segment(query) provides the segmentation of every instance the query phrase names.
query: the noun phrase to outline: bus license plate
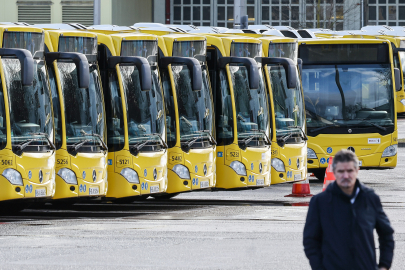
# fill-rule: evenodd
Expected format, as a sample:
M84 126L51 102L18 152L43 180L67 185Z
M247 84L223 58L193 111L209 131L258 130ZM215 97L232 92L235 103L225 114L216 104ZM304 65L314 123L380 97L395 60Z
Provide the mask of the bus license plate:
M302 180L301 179L301 174L295 174L294 177L294 181Z
M200 184L200 188L208 188L209 186L209 181L201 181Z
M99 193L99 187L90 187L89 190L89 195L98 195Z
M264 184L264 179L256 179L256 185L259 186L263 186Z
M362 166L362 161L360 159L359 164L359 166Z
M157 193L161 190L159 190L159 185L154 185L156 186L151 186L150 189L150 193Z
M35 197L42 197L46 196L46 189L36 189L35 192Z

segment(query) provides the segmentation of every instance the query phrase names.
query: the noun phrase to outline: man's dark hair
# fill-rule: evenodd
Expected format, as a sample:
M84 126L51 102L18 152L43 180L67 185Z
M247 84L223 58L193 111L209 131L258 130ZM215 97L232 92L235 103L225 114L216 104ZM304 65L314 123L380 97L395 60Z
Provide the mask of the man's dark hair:
M359 162L357 157L354 152L344 149L336 153L337 154L333 157L332 170L335 171L336 165L337 163L342 162L353 162L356 169L357 168L359 167Z

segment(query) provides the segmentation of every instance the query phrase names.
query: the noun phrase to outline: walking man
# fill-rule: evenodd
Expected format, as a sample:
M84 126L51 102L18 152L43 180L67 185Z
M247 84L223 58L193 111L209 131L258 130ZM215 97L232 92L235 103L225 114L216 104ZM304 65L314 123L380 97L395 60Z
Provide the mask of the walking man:
M394 246L393 234L394 232L387 217L382 208L379 196L375 194L373 190L365 186L357 179L358 171L358 159L353 152L346 150L341 150L334 156L332 167L336 180L327 187L326 191L313 197L310 203L305 226L303 242L305 253L310 262L312 269L338 270L352 270L389 269L392 263ZM376 260L376 251L373 234L375 228L379 238L379 250L380 256L378 266Z

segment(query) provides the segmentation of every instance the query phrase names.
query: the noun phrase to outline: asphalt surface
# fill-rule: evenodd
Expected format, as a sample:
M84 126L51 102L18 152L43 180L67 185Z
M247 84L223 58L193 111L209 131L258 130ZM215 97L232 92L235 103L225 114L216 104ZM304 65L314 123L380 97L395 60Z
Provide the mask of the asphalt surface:
M302 234L309 198L287 198L283 196L291 193L292 184L283 184L263 189L231 192L199 192L182 194L171 200L161 201L150 199L129 204L119 204L91 202L60 208L47 205L33 209L28 209L16 214L0 217L0 269L199 269L311 269L303 252ZM393 269L402 269L405 264L405 195L404 191L405 169L405 148L399 148L397 169L378 171L361 171L359 177L367 185L373 188L380 195L385 210L395 230L396 245ZM316 194L321 192L322 184L311 178L311 193ZM398 124L401 138L405 138L405 119L400 118Z

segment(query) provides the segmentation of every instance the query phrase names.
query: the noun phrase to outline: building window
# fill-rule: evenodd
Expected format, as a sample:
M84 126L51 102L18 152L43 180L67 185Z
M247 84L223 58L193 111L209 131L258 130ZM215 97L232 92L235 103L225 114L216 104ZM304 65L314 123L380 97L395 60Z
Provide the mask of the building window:
M405 0L369 0L368 7L368 22L365 24L374 25L378 25L401 26L405 25Z
M173 5L172 6L172 18L171 20L173 24L191 25L200 26L211 26L211 3L215 0L172 0Z

